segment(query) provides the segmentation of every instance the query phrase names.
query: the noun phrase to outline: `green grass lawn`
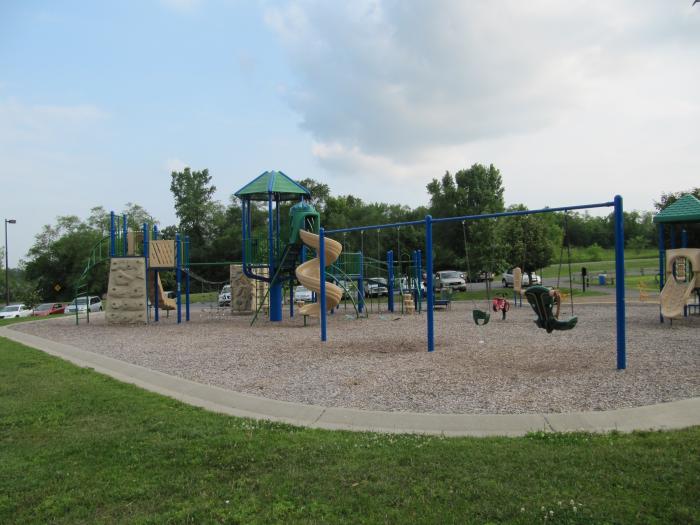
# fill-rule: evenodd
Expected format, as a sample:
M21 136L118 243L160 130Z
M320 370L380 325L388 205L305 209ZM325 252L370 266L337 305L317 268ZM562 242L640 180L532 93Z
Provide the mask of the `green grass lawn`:
M609 275L614 275L616 265L614 259L592 262L572 263L572 274L576 280L580 280L581 267L586 267L591 283L596 282L598 273L606 273ZM653 278L658 271L658 257L656 258L632 259L626 259L625 264L626 272L630 274L638 274L643 273ZM542 272L544 278L556 278L559 271L559 265L557 263L546 267ZM566 260L562 266L561 273L562 278L568 279L568 268Z
M0 338L0 523L481 523L659 523L700 523L700 427L679 431L604 435L535 433L523 438L449 438L312 430L209 413L75 366L21 345Z
M218 304L218 292L206 292L202 293L190 293L190 302L193 303L206 303L206 302ZM185 300L184 295L182 297L182 303L184 304Z

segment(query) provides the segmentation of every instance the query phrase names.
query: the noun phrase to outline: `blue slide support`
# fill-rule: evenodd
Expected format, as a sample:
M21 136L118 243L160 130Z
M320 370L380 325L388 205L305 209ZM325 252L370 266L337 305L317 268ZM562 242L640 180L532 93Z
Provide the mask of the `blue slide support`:
M325 342L327 339L327 328L326 323L327 323L326 300L326 282L325 259L325 232L323 226L319 230L319 251L318 255L319 261L320 287L319 295L320 301L321 331L321 341Z
M275 229L275 216L273 212L273 194L270 188L268 192L268 257L269 277L271 280L276 270L275 259L275 239L274 235ZM269 302L270 322L278 322L282 321L282 287L280 283L270 281Z
M614 199L615 229L615 251L616 273L616 318L617 340L617 369L622 370L626 368L626 345L625 322L625 283L624 232L623 201L621 195L616 195Z

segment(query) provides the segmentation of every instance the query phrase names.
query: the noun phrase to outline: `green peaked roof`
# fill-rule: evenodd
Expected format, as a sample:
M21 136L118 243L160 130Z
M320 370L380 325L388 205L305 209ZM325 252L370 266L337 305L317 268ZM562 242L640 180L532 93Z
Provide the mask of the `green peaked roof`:
M279 200L296 200L301 196L310 196L310 191L294 181L281 171L266 171L235 193L235 196L252 200L267 200L270 193L279 195Z
M700 222L700 200L691 194L686 194L675 202L654 216L653 223L685 223Z

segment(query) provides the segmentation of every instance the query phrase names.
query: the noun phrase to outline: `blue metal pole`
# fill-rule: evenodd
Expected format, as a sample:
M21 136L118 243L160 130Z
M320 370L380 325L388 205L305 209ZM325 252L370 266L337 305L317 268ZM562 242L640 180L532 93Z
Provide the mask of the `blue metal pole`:
M388 284L388 309L390 312L394 312L394 272L393 251L389 250L387 253Z
M246 201L241 199L242 226L242 265L245 269L246 265L246 247L248 235L247 234L247 224Z
M282 321L282 285L278 282L272 282L272 278L275 273L276 268L275 257L275 248L276 244L274 232L275 232L274 222L273 201L273 194L270 190L268 193L268 260L270 284L269 300L270 302L269 314L271 322L278 322Z
M676 246L676 242L675 227L672 223L670 226L670 233L669 231L670 237L670 248L675 250Z
M128 226L127 215L123 214L122 222L123 221L122 227L123 235L122 243L123 247L122 253L123 251L123 256L127 256L128 252Z
M185 247L184 262L184 266L187 270L185 277L185 294L186 316L186 321L190 322L190 274L189 270L190 252L190 240L189 236L185 236Z
M115 215L113 211L110 212L110 257L116 257L116 248L115 243L116 239L115 222Z
M324 229L322 226L319 230L319 254L318 252L319 264L320 290L319 294L320 298L321 334L321 341L327 341L327 328L326 323L327 323L326 300L326 289L325 254L325 234Z
M359 256L360 265L359 263L358 289L358 312L363 314L364 306L364 254L360 251Z
M159 302L157 286L158 278L158 270L154 270L154 321L159 323ZM158 240L158 230L156 225L153 225L153 240Z
M276 218L275 222L276 240L276 246L275 244L276 254L275 252L276 259L281 265L281 261L277 260L281 257L280 240L280 208L279 195L276 195L275 200L275 212Z
M432 227L432 217L427 214L425 218L426 252L426 272L427 276L426 280L427 294L427 326L428 352L434 352L434 304L433 281L433 250Z
M615 202L607 202L603 203L598 203L566 206L551 208L545 208L533 210L524 210L475 215L467 215L433 219L432 223L453 222L468 220L480 220L492 218L528 215L557 212L560 211L568 211L606 207L613 207ZM363 230L364 231L389 228L401 226L418 225L424 225L424 220L398 222L377 225L361 226L327 230L326 234L350 232Z
M294 290L293 281L294 280L290 281L290 318L294 318Z
M176 233L175 245L176 255L176 289L177 311L177 322L179 325L182 321L181 308L182 303L181 300L182 281L181 264L181 249L180 234Z
M658 226L658 238L659 260L659 288L660 292L663 288L665 283L665 237L664 226L661 222Z
M682 228L681 233L681 248L687 248L688 246L688 234L686 228Z
M626 347L625 324L625 284L624 233L623 210L623 198L617 194L614 199L615 223L615 251L616 273L616 301L617 349L617 369L621 370L626 368Z
M148 291L149 284L149 268L150 264L149 253L149 231L148 226L145 222L142 227L143 237L143 255L145 262L145 266L146 270L145 275L145 280L146 290ZM150 309L148 306L148 293L146 299L147 320L150 321Z
M658 239L659 261L659 291L663 290L664 285L665 267L665 247L664 224L659 222L658 227ZM661 323L665 322L660 310L659 315L659 319Z
M417 267L416 271L417 279L417 293L418 301L417 308L419 313L422 312L422 292L421 288L422 278L422 269L421 264L422 254L421 250L416 250L416 259Z

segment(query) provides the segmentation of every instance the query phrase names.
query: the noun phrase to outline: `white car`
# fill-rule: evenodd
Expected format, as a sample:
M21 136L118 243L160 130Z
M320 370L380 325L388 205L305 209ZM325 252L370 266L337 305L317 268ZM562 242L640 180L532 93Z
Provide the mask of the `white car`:
M33 310L28 308L23 304L14 304L6 306L0 310L0 319L27 317L32 316Z
M445 289L449 288L452 291L458 290L459 291L466 291L467 287L464 274L457 271L440 271L435 273L434 284L434 289Z
M502 274L502 284L504 288L511 287L513 286L514 279L513 278L513 267ZM527 287L531 285L529 275L523 271L522 276L522 286ZM541 285L541 278L537 274L533 272L532 275L532 285Z
M219 294L218 299L218 304L220 307L229 306L231 305L231 284L227 285L224 285Z
M313 300L313 296L312 291L308 289L303 286L297 286L294 291L294 302L310 302Z
M77 304L77 311L80 313L88 311L88 303L90 312L97 312L102 311L103 307L100 297L96 296L83 296L73 299L67 306L65 310L66 314L76 314L76 302Z

